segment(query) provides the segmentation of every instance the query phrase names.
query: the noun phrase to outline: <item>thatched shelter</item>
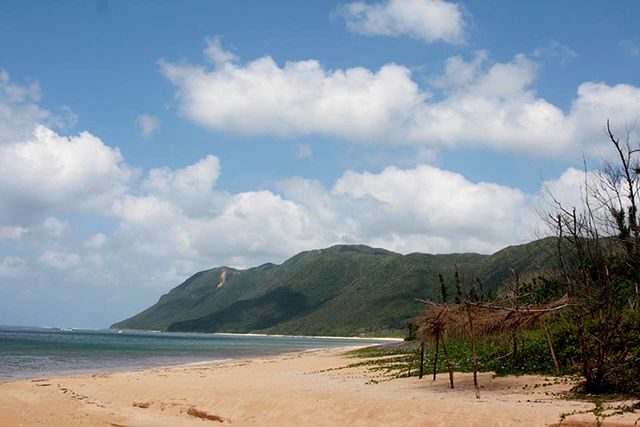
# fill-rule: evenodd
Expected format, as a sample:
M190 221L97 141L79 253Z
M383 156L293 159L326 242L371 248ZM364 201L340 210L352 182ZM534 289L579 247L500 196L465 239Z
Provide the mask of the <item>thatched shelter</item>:
M506 305L510 300L499 301L492 303L480 303L466 299L458 304L436 303L424 300L418 300L426 305L426 312L415 321L418 328L418 335L423 349L427 341L434 339L436 352L434 364L434 380L435 378L439 343L444 351L445 361L449 371L451 387L453 388L453 373L447 356L445 338L449 336L464 337L469 337L471 341L474 378L474 385L476 389L476 396L479 397L479 390L477 380L477 368L476 345L478 337L506 333L514 334L519 330L531 327L536 323L545 320L551 315L569 304L568 297L564 297L546 304L534 305L523 305L513 308ZM557 363L545 321L545 330L551 354L557 370Z

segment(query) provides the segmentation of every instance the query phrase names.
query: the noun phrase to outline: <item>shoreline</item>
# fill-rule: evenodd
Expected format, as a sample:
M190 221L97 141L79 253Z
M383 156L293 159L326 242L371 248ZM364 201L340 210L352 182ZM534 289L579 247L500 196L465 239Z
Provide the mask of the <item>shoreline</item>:
M226 336L251 337L264 337L287 338L323 339L346 340L365 340L388 341L404 341L404 338L394 337L375 337L353 336L342 336L320 335L298 335L276 334L254 333L217 332L164 331L160 330L123 329L115 328L107 328L101 330L112 331L121 331L124 333L128 332L145 333L174 334L194 334L203 335Z
M186 368L190 367L207 366L215 366L220 364L242 360L250 360L291 355L301 354L326 350L337 350L345 353L357 349L369 347L369 345L358 345L354 346L309 348L302 350L289 351L273 354L258 355L250 357L242 356L220 359L213 359L200 361L171 364L164 364L134 367L134 366L110 369L92 369L73 371L69 371L53 372L46 374L10 379L0 379L0 385L18 382L57 379L115 374L124 374L141 372L158 369Z
M177 367L183 367L205 365L213 365L238 359L228 358L218 360L212 359L210 360L162 365L130 366L118 368L108 369L103 368L95 369L90 368L71 371L63 371L44 373L36 375L17 378L4 379L0 379L0 385L16 382L27 381L32 381L40 379L59 378L64 378L107 374L128 373L140 372L152 369L161 369Z
M280 354L307 349L346 347L354 345L372 346L402 341L398 339L378 339L358 337L312 337L256 334L216 333L166 333L129 330L125 332L120 330L85 330L63 331L57 328L51 329L28 327L4 327L3 332L23 334L28 333L44 333L42 342L56 342L62 340L72 346L69 351L60 353L56 357L61 360L48 361L46 353L35 351L33 360L21 365L20 353L7 346L8 356L7 365L0 367L0 383L38 378L134 371L152 368L220 363L220 361ZM87 342L91 345L102 345L100 354L81 348L75 350L78 344ZM184 338L193 345L194 352L182 344ZM25 334L27 338L32 348L38 341ZM113 348L105 348L101 337L105 337ZM153 343L146 352L136 351L147 348L147 343ZM23 355L29 356L31 351L28 347ZM98 338L81 338L98 334ZM156 345L160 346L158 352L152 349ZM131 349L137 349L131 354L126 353ZM5 354L3 347L0 351L0 356ZM164 352L165 347L170 351Z
M384 337L373 337L351 336L329 336L297 335L269 334L247 333L233 333L217 332L215 333L203 333L207 334L225 336L237 336L260 337L294 338L319 339L348 340L364 340L398 342L404 341L404 338ZM195 332L184 332L187 333L197 333Z
M107 327L103 328L62 327L56 326L32 326L10 325L0 325L0 331L4 328L9 328L6 330L11 330L15 329L19 330L40 329L61 332L102 332L109 331L117 333L122 332L146 333L173 334L192 334L230 336L267 337L292 338L325 339L348 340L369 340L392 341L404 341L404 339L399 337L379 337L357 336L306 335L271 334L257 333L214 332L176 331L151 330L118 328Z
M214 423L238 426L349 425L361 426L376 425L423 425L428 426L465 425L475 426L492 425L555 425L561 420L562 414L577 413L566 418L562 425L595 426L592 402L566 400L566 392L573 386L567 378L552 379L541 376L496 377L490 373L480 373L481 398L476 400L471 374L456 373L456 389L449 389L447 375L439 375L438 379L390 378L380 371L372 371L363 366L351 366L355 361L344 354L362 345L287 353L278 355L236 359L213 364L160 367L131 371L13 381L0 384L0 425L129 426L200 426ZM640 415L636 412L605 419L603 426L631 426Z

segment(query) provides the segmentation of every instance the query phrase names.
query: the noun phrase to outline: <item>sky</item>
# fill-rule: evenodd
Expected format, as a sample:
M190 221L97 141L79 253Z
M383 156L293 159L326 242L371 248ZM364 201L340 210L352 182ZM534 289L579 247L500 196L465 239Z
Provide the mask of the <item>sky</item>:
M5 0L0 8L0 324L102 328L137 313L197 271L221 265L244 268L268 262L280 263L298 252L343 243L365 244L405 253L494 252L506 246L530 241L546 233L540 218L551 192L566 205L577 204L585 167L594 168L611 154L604 131L607 119L619 136L633 130L640 114L640 33L637 28L638 1L390 0L300 2L295 0L139 1L112 0L56 2Z

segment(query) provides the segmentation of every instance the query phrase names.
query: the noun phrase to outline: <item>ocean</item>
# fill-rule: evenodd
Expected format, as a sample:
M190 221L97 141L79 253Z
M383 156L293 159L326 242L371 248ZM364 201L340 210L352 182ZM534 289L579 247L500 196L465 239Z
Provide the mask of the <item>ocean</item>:
M48 328L35 328L0 326L0 381L32 378L71 374L122 371L150 367L221 361L230 359L278 354L309 349L358 345L371 345L383 343L383 340L276 336L255 336L228 334L177 333L106 330L91 330Z

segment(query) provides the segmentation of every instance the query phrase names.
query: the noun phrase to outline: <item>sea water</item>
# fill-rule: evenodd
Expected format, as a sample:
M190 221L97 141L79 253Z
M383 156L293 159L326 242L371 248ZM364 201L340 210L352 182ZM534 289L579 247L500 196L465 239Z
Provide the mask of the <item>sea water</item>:
M33 328L0 326L0 381L69 374L120 371L148 367L220 361L229 359L278 354L316 348L379 344L384 341L372 339L326 338L275 336L256 336L225 334L178 333L108 330L86 330L50 328Z

